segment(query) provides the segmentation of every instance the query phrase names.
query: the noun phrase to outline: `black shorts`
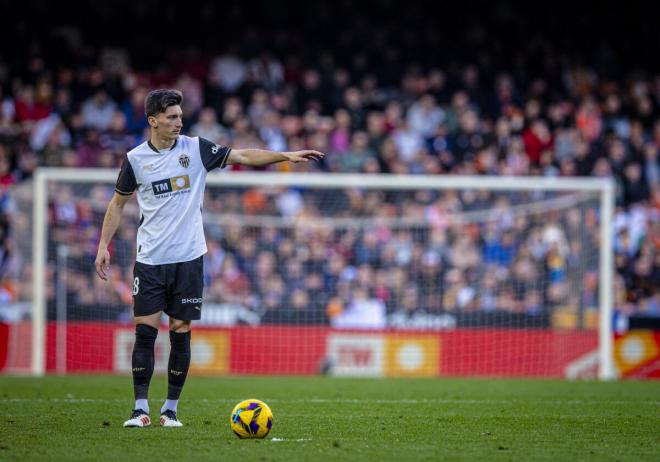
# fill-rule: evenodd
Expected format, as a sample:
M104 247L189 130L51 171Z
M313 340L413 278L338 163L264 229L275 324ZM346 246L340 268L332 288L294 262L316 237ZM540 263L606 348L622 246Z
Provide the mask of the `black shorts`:
M162 311L172 318L179 320L199 320L201 316L203 289L203 257L201 256L194 260L178 263L158 265L152 265L136 262L134 268L133 290L134 316L146 316Z

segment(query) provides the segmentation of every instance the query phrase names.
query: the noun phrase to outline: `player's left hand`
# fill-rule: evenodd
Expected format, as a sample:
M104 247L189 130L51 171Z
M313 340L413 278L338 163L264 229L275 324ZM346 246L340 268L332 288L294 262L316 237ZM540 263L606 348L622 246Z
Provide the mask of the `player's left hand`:
M290 152L286 153L289 161L296 163L301 162L307 162L310 160L315 160L317 161L322 159L326 155L323 153L318 151L312 150L303 150L299 151Z

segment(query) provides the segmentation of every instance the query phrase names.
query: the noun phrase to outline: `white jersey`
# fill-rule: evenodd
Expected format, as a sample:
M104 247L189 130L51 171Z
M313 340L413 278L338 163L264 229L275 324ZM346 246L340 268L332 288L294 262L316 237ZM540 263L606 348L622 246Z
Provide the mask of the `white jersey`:
M193 260L206 253L207 249L203 229L202 208L207 171L225 166L231 148L217 145L205 139L180 135L170 149L159 151L148 141L141 144L129 152L122 165L115 190L120 195L130 195L137 189L137 198L141 215L137 235L137 262L154 265L184 262Z

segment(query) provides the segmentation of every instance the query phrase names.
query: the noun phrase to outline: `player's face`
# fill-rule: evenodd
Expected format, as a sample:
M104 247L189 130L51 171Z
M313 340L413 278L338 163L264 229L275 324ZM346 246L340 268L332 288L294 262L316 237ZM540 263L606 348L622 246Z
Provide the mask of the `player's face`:
M150 121L151 126L156 130L157 136L168 139L173 139L178 136L183 126L182 119L182 111L179 105L168 107L166 111L157 115L158 116L153 117L154 120Z

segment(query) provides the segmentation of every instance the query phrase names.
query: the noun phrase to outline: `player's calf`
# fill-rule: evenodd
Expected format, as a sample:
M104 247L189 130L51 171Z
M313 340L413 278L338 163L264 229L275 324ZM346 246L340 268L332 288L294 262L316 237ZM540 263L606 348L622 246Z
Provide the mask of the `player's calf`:
M134 389L134 394L136 401L141 400L146 400L148 397L148 391L154 368L154 346L158 333L157 329L146 324L137 324L135 330L135 342L132 357L132 370ZM149 408L143 408L136 402L135 409L141 409L148 414Z

